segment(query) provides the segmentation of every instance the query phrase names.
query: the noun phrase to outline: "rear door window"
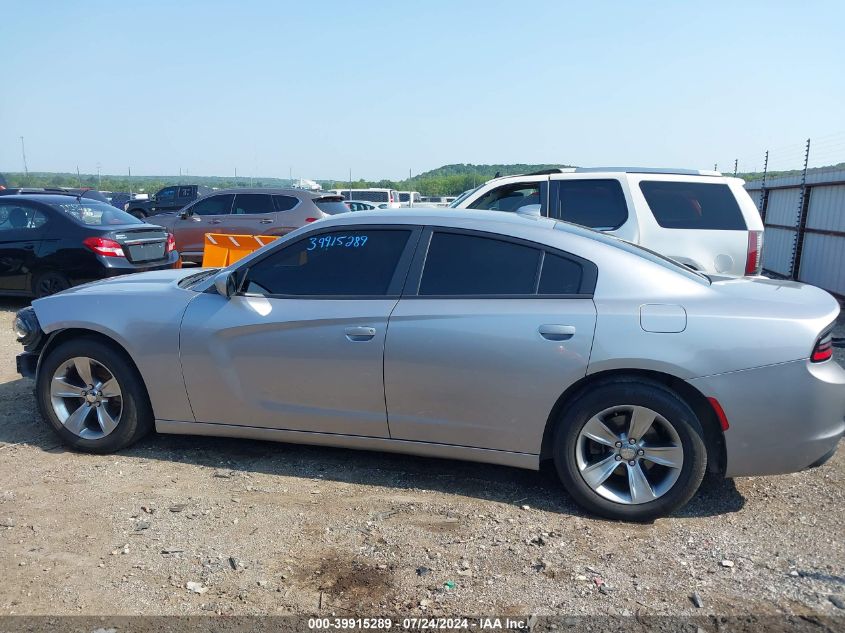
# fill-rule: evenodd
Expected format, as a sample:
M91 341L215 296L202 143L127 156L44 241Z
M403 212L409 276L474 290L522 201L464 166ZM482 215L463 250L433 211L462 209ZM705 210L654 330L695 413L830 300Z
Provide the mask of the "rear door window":
M534 293L541 251L521 244L473 235L442 232L435 232L432 236L424 267L418 295L433 296L510 295L526 295Z
M270 195L264 194L237 194L232 212L232 214L242 215L249 214L264 214L274 212L274 207Z
M169 201L176 197L177 187L168 187L159 191L156 195L156 199L164 201Z
M226 215L230 213L234 196L234 194L223 194L221 195L216 195L201 199L190 208L193 213L201 216L214 215Z
M661 227L675 229L730 230L746 230L747 226L737 201L727 184L715 183L653 181L641 181L640 188L656 220Z
M272 197L275 211L289 211L298 205L299 199L293 196L281 195L274 195Z
M628 218L628 209L620 182L615 179L555 180L555 191L551 217L597 230L615 230L622 226Z
M579 294L582 285L583 267L579 263L567 258L547 252L544 257L538 291L539 295L560 295Z

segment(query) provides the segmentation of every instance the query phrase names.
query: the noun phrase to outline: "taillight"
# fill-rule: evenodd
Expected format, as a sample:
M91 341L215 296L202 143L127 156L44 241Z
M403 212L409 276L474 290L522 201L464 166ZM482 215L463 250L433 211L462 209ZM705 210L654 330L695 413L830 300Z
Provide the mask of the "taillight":
M307 223L311 223L316 221L317 219L318 218L308 217L310 218L306 218L305 222Z
M175 236L171 233L167 233L166 252L167 254L171 253L176 250L176 245Z
M108 257L123 257L125 256L121 245L116 241L99 237L90 237L83 240L83 244L95 253Z
M832 358L832 332L828 331L827 333L821 335L817 341L814 347L810 358L811 362L817 363L826 361Z
M748 236L747 257L745 269L745 275L759 275L762 271L762 258L763 236L763 231L749 231Z

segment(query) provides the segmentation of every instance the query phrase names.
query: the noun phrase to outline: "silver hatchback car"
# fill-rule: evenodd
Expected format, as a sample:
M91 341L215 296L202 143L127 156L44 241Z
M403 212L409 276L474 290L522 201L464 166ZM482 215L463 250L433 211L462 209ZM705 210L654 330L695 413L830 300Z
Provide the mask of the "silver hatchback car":
M531 469L551 458L570 495L588 511L621 520L650 520L679 508L695 494L706 469L731 476L786 473L821 464L832 455L845 428L845 372L831 357L831 327L840 309L829 294L805 284L758 279L707 277L627 242L558 221L492 212L406 209L337 215L303 227L225 269L151 272L95 283L40 300L18 314L14 327L27 350L17 358L20 373L36 378L36 398L43 417L65 442L80 450L103 453L127 447L154 427L160 432L265 439L473 460Z

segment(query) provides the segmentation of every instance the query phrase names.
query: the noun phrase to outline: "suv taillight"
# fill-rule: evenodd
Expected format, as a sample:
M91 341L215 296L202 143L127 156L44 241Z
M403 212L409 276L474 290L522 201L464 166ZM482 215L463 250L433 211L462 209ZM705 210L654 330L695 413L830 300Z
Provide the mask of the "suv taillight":
M116 241L99 237L90 237L83 240L83 244L88 248L97 254L109 257L123 257L125 256L121 245Z
M749 231L748 236L747 257L745 269L745 275L759 275L762 271L762 259L763 237L763 231Z
M815 363L827 361L832 357L832 331L828 331L820 336L813 349L810 360Z
M167 236L166 249L166 253L169 254L176 250L176 244L175 237L172 233L168 233Z

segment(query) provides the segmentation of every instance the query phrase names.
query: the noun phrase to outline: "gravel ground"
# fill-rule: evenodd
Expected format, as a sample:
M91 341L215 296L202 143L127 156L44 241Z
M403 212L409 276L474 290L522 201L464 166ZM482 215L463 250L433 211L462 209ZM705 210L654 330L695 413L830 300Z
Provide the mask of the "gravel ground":
M732 480L707 479L696 498L678 515L645 526L613 523L588 517L576 508L550 473L404 456L224 439L154 436L115 456L92 456L65 451L36 415L31 383L14 372L15 343L7 325L22 302L2 300L0 308L0 614L339 614L546 614L677 615L748 614L845 615L845 450L821 468L793 475ZM836 336L845 336L845 322L841 322Z

